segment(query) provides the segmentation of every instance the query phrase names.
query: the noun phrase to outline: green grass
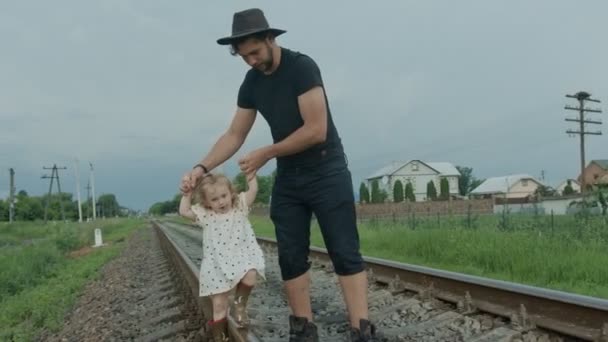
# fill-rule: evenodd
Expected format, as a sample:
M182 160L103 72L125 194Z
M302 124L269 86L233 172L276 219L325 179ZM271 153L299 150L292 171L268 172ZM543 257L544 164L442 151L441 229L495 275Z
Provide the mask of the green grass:
M511 229L500 228L499 217L487 217L466 229L455 221L451 224L446 220L440 229L435 219L421 220L413 230L408 222L375 221L360 223L359 227L361 250L364 255L498 279L604 298L608 298L608 228L602 220L592 220L575 227L554 224L552 230L542 226L535 226L533 221L527 225L511 223ZM252 217L251 221L258 236L274 238L274 228L268 217ZM325 247L317 225L312 224L311 241L312 246ZM570 220L564 217L558 220Z
M0 239L21 239L20 242L38 238L39 243L14 244L11 248L0 249L0 340L27 341L34 339L44 328L53 331L60 328L65 314L73 304L86 283L98 276L98 271L105 263L118 254L124 245L124 241L135 229L144 225L144 221L132 219L111 219L92 223L64 223L58 224L28 223L0 224ZM69 252L93 244L95 228L102 228L104 242L109 246L95 249L90 253L83 256L72 258L68 256Z

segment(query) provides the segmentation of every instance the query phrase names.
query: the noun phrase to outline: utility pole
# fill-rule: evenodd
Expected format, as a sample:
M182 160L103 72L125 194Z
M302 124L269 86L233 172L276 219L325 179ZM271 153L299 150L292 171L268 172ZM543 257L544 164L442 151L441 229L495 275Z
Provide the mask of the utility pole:
M43 169L48 170L52 170L52 175L50 176L43 175L41 178L45 179L50 178L50 182L49 191L47 199L45 206L44 217L45 223L47 222L47 218L48 208L51 198L53 181L56 177L57 181L57 185L60 205L62 217L63 221L65 221L65 213L63 205L63 202L61 198L61 192L59 176L58 170L60 169L64 170L68 168L64 167L57 167L55 163L52 167L43 167Z
M93 216L93 220L96 220L96 212L97 208L96 207L95 190L94 177L94 173L93 164L89 162L90 168L90 181L92 189L92 198Z
M540 179L543 183L545 180L545 170L541 170L541 174Z
M575 122L579 124L579 129L569 129L565 132L571 135L579 135L580 139L580 151L581 173L581 193L584 194L586 190L586 182L584 170L585 170L585 135L602 135L601 131L590 132L585 130L585 124L595 124L599 125L603 123L598 120L591 120L585 119L585 113L601 113L601 109L594 109L586 108L585 105L586 101L600 103L600 101L591 98L591 94L583 91L580 91L573 95L567 95L565 97L577 99L579 103L578 107L566 105L564 109L578 111L579 114L577 118L566 118L565 121Z
M87 200L91 208L92 208L92 202L90 194L91 187L90 186L90 178L89 180L86 187L87 191ZM92 210L90 210L87 214L87 221L89 220L91 213L92 215Z
M13 168L9 169L10 174L10 178L9 199L9 222L13 223L14 219L14 206L15 192L14 177L15 173Z
M82 208L80 192L80 188L79 171L79 163L78 159L75 159L76 182L77 199L78 203L79 222L82 222Z

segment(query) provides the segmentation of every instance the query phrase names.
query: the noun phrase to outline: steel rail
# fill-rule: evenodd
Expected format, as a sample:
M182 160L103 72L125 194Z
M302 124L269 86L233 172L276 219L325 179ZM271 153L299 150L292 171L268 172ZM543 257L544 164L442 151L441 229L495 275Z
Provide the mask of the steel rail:
M537 327L569 336L590 341L608 341L608 300L486 278L457 273L370 257L363 257L372 280L389 285L389 288L396 292L408 290L413 291L459 305L468 305L480 311L508 318L523 330ZM325 248L310 247L310 256L321 260L330 266L330 259ZM271 247L276 247L276 240L258 237L259 244Z

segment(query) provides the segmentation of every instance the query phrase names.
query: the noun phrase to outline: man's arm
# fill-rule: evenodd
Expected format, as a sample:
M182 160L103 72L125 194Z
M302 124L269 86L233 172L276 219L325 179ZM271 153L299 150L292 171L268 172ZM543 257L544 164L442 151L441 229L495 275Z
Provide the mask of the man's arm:
M210 170L221 164L234 155L244 142L255 121L256 113L256 109L249 109L238 107L236 112L228 129L216 142L208 154L204 157L200 163Z
M327 136L327 110L323 88L320 85L309 90L298 97L298 103L301 115L304 122L303 126L278 143L268 146L269 159L294 154L325 141Z
M180 187L181 193L193 189L198 179L206 172L211 170L233 156L242 145L255 121L256 114L256 110L237 107L237 110L227 131L219 138L210 151L199 163L203 165L208 170L205 170L201 167L196 167L190 172L189 176L182 180Z

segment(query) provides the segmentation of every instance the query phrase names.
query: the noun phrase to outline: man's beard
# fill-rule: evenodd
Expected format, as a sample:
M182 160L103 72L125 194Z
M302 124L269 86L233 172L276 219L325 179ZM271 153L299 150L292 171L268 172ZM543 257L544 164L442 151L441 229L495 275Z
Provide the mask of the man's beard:
M269 46L267 46L267 49L268 59L257 66L255 67L260 71L265 72L271 69L274 63L274 60L272 52L272 48Z

